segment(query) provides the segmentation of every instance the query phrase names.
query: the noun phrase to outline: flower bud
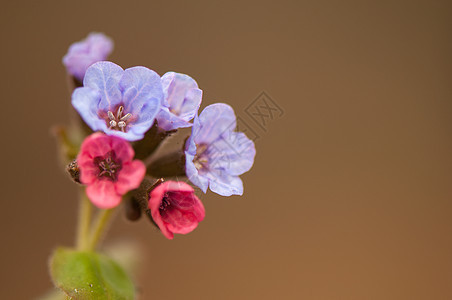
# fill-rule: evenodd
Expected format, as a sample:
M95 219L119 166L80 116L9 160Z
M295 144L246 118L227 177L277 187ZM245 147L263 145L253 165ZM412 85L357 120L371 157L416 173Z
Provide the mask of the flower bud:
M80 170L78 165L77 160L74 159L72 162L70 162L66 168L67 171L73 180L75 182L80 184Z
M149 206L152 217L164 236L169 239L173 239L175 233L182 234L186 234L194 230L197 226L205 217L205 210L203 205L199 198L194 194L194 190L191 186L184 182L167 181L154 188L150 193Z

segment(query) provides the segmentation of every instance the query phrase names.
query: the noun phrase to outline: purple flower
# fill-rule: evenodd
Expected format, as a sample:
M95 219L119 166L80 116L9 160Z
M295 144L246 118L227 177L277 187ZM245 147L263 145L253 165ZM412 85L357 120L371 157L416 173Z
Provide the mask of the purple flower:
M101 33L90 33L86 39L75 43L70 46L67 54L63 58L63 63L66 67L69 74L73 75L73 76L82 83L85 73L89 66L96 62L105 60L112 51L113 49L113 41L108 37Z
M228 105L221 103L217 103L206 107L199 116L195 116L192 133L185 146L186 163L185 168L186 174L191 182L206 192L208 187L214 192L224 196L237 195L243 195L243 184L241 180L238 176L248 171L252 167L256 153L254 144L244 133L232 131L236 128L236 117L232 108Z
M195 80L188 75L172 72L168 72L161 77L164 94L161 110L157 116L158 127L166 131L173 130L178 128L189 127L193 125L189 121L193 119L199 108L202 97L202 90L199 89Z
M95 131L102 131L109 135L115 135L130 141L142 139L145 133L153 124L160 107L163 96L163 92L159 75L150 69L143 67L134 67L124 70L119 66L111 62L97 62L88 68L83 83L84 87L75 89L72 95L72 104L87 124Z

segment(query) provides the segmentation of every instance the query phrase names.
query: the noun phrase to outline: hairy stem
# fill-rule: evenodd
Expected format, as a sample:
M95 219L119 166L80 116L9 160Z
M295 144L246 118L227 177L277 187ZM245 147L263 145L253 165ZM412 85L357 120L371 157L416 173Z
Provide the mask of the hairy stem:
M99 242L107 227L115 209L113 208L114 209L110 209L100 210L92 227L91 232L89 239L88 245L87 246L87 250L93 250L97 247Z
M81 194L78 224L77 237L77 242L76 240L77 249L82 250L86 250L88 246L89 227L91 219L92 211L92 206L84 190L82 190L80 194Z

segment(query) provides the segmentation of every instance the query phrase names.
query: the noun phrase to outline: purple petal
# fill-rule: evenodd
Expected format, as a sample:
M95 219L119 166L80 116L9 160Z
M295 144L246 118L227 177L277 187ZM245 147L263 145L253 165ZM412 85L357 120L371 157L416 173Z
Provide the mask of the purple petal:
M90 33L87 38L70 46L67 54L63 58L63 64L66 66L68 73L76 77L79 81L83 81L87 68L91 65L96 62L105 60L112 51L113 49L113 41L108 37L101 33Z
M159 127L167 131L191 126L190 122L198 111L202 97L202 92L198 87L197 82L188 75L172 72L168 72L161 77L164 94L164 99L162 103L162 107L157 117Z
M166 131L174 130L175 129L188 127L192 126L192 124L176 115L170 112L168 108L166 107L161 107L160 111L159 112L156 117L156 118L158 122L158 127Z
M98 33L94 32L89 34L86 40L86 41L89 46L90 53L94 56L95 56L101 59L99 60L103 60L112 52L114 45L113 40L102 33Z
M116 136L124 139L128 141L135 141L139 140L143 138L143 134L139 133L136 133L132 130L127 131L129 132L124 132L116 130L110 129L109 128L105 126L105 130L104 128L103 130L107 135Z
M101 95L99 91L89 88L85 87L81 87L74 90L72 97L72 105L78 112L84 121L95 131L105 131L107 128L105 121L99 118L98 113L98 107L101 100Z
M211 191L220 195L224 196L239 195L243 195L243 183L241 179L237 176L231 176L225 172L217 171L215 172L209 172L207 175L209 179L209 187Z
M161 77L165 99L164 103L169 107L174 114L178 115L185 114L190 111L196 110L199 106L201 102L202 92L199 88L195 80L189 76L184 74L172 72L168 72ZM194 89L197 92L189 92Z
M144 134L152 125L158 112L160 109L163 96L163 92L159 75L150 69L143 67L134 67L125 70L123 75L119 83L120 88L123 92L124 111L131 113L133 117L138 117L138 119L133 122L131 130L136 134Z
M229 105L222 103L218 103L207 106L201 113L197 121L195 116L195 119L193 130L194 140L196 144L210 144L221 137L223 135L228 136L236 127L236 118L233 109Z
M193 119L194 117L198 112L202 99L202 90L198 89L190 89L192 90L188 90L183 104L180 109L180 111L178 115L180 119L187 121L187 122Z
M193 162L194 156L186 152L185 151L186 157L186 165L185 167L186 175L191 182L195 185L197 186L205 193L207 192L208 184L209 184L208 180L209 179L204 176L200 175Z
M88 87L99 91L101 95L101 100L99 104L99 107L106 111L115 109L113 108L120 103L122 99L122 95L118 84L120 79L124 72L121 67L111 62L104 61L102 62L98 62L90 66L86 72L84 79L84 87Z
M246 134L239 132L232 132L229 136L215 141L209 148L209 158L212 162L212 167L218 169L222 169L231 175L240 175L250 170L254 162L254 158L256 153L254 142L247 138Z

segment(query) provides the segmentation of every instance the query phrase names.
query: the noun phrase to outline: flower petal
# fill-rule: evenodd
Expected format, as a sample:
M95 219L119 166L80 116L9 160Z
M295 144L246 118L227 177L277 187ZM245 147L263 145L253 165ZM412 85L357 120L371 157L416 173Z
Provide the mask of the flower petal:
M129 141L136 141L142 139L144 135L143 133L138 133L140 134L135 133L134 128L138 128L136 127L131 127L128 132L124 132L112 129L110 129L106 127L106 128L107 129L103 130L107 135L111 136L115 136L123 139Z
M92 159L99 156L103 156L112 150L112 144L110 143L111 137L108 136L102 133L94 133L87 137L83 142L80 150L79 157L82 155L88 159ZM81 159L83 158L78 158Z
M163 92L159 75L155 72L147 68L138 66L126 69L119 83L120 87L123 92L124 110L134 115L139 116L142 122L149 119L154 119L160 107L163 96ZM143 114L147 114L145 118L143 118Z
M254 158L256 153L254 142L248 138L244 133L238 132L233 132L228 136L220 139L211 144L208 150L208 153L210 161L210 167L224 170L231 175L240 175L250 170L254 162Z
M74 43L69 47L68 52L63 58L63 63L66 67L69 74L73 75L77 79L82 82L86 71L89 66L96 62L105 60L112 51L113 49L113 42L110 38L103 34L94 32L89 34L87 38L79 42Z
M151 215L154 221L157 225L164 236L169 239L173 239L174 238L174 234L170 231L168 230L167 225L162 219L159 209L160 205L161 205L164 194L166 191L166 189L159 188L155 188L151 191L150 196L149 202L148 204L151 211Z
M105 121L100 119L97 114L99 104L101 100L101 96L99 92L90 88L84 87L79 88L75 89L72 95L72 104L84 121L92 130L97 131L103 131L107 129Z
M216 140L221 136L230 134L236 127L236 118L233 109L229 105L222 103L218 103L207 106L201 113L198 119L195 117L192 134L193 134L195 143L199 145L202 144L209 144Z
M146 172L146 168L143 162L139 160L135 160L127 163L123 163L122 168L119 172L118 179L115 183L116 192L122 195L126 193L131 190L135 189L139 187L144 177Z
M193 89L188 90L185 96L184 102L182 104L178 112L178 115L183 119L188 121L194 118L194 117L198 111L199 108L202 100L202 94L203 94L202 90L197 88L193 88Z
M105 139L109 144L111 149L115 152L116 158L123 162L123 163L132 161L132 160L134 156L134 151L130 144L120 138L110 136Z
M116 193L113 182L109 180L98 180L92 184L87 186L86 190L86 194L93 204L99 208L104 209L109 209L115 207L119 204L121 200L121 196Z
M124 70L119 66L111 62L106 61L102 61L91 65L87 70L84 79L84 87L88 87L99 91L101 96L101 100L98 107L105 111L111 111L121 102L122 98L121 90L119 88L119 82L124 72Z
M184 128L192 126L192 124L176 115L169 111L170 110L166 107L161 107L161 108L156 118L158 123L158 127L166 131L168 131L180 128Z
M207 192L208 184L208 179L204 176L200 174L199 173L195 166L193 162L194 156L187 152L187 151L185 152L186 158L185 171L188 178L193 184L197 186L205 193Z
M219 170L213 170L205 175L209 178L209 186L211 191L223 196L239 195L243 195L243 182L238 176L234 176L230 175L226 172Z
M185 74L178 73L172 72L167 72L161 78L165 101L164 102L171 110L171 111L177 115L180 115L185 110L191 110L199 106L201 99L202 91L198 89L198 86L195 80L189 76ZM201 94L190 94L187 100L187 95L189 91L195 89L201 91ZM184 108L184 106L189 106L188 108Z
M184 211L174 210L166 215L165 221L167 224L167 229L173 233L184 234L190 233L192 231L197 227L199 222L197 216L190 211L186 212Z

